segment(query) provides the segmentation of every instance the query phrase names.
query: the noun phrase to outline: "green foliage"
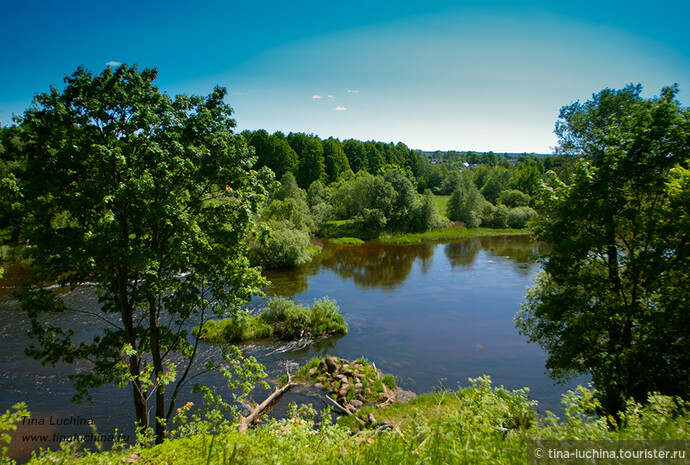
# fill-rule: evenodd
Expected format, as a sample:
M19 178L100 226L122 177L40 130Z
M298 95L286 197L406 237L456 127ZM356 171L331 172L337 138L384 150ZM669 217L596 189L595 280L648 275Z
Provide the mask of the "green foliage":
M257 340L267 338L273 336L273 326L266 323L257 316L246 315L239 312L237 316L219 320L207 320L201 327L200 338L208 342L239 342L251 340ZM195 336L198 332L199 326L194 329Z
M280 187L273 196L273 200L261 210L260 219L267 224L272 231L266 236L255 239L250 242L249 253L250 262L254 265L261 265L264 269L289 268L302 265L311 260L313 254L310 247L310 234L316 226L307 203L305 194L297 185L291 173L287 173L282 179Z
M310 185L317 180L323 181L327 180L327 175L325 170L324 151L320 139L316 138L308 138L305 143L303 150L299 156L300 160L296 178L299 186L306 189Z
M255 265L260 265L265 269L270 269L289 268L306 264L312 259L312 253L310 249L310 241L308 233L302 230L281 228L272 230L269 238L263 244L257 241L252 242L250 246L249 253L250 262Z
M504 204L499 204L495 206L489 203L486 203L482 211L482 218L481 222L482 226L490 228L499 228L497 229L507 228L509 224L509 220L510 210ZM521 229L523 226L516 229Z
M333 239L331 242L342 245L354 245L352 246L360 245L364 244L364 241L360 239L351 237L341 237L339 238Z
M604 90L585 103L577 103L563 108L556 129L560 139L559 153L579 156L569 172L560 178L552 174L539 205L540 215L536 222L536 237L552 245L544 263L544 272L530 291L516 321L519 331L548 352L547 367L551 375L560 378L576 373L590 373L604 411L613 415L625 408L625 400L631 398L640 403L646 402L651 392L690 398L690 353L686 348L690 340L690 310L687 298L690 269L687 213L688 197L687 167L690 160L688 145L690 112L675 100L677 87L665 88L659 98L642 99L640 86L629 86L621 90Z
M447 216L452 221L459 221L464 222L466 227L471 228L478 228L481 222L481 211L485 201L482 195L473 182L465 180L453 193L448 201L447 208Z
M690 440L690 411L687 404L659 394L651 395L645 405L629 401L620 416L624 420L617 428L609 428L605 418L596 417L592 412L597 409L596 392L581 387L568 393L563 400L564 418L560 419L548 411L544 417L538 418L527 389L513 391L492 386L488 377L471 380L471 386L449 391L421 395L405 404L394 404L384 409L363 408L360 412L365 419L370 413L377 421L372 430L362 430L354 416L343 417L334 425L328 412L323 413L319 425L315 425L315 412L310 405L290 405L287 419L273 420L245 434L226 429L216 434L203 430L141 451L142 463L204 465L208 463L317 464L329 463L340 464L494 463L522 465L529 462L528 451L534 440ZM65 451L44 452L40 458L32 460L33 465L56 463L97 464L122 462L123 453L83 454L78 458ZM383 426L383 420L390 422L391 429ZM312 367L319 366L317 358Z
M330 137L329 139L323 142L323 152L326 177L329 183L337 180L341 174L351 169L348 159L343 150L339 141Z
M30 418L30 414L26 407L25 403L21 402L15 404L9 409L4 414L0 415L0 462L5 463L14 463L5 460L9 445L12 439L9 433L11 431L16 431L17 427L16 423L20 422L27 418Z
M347 333L347 326L340 312L336 302L326 298L315 301L312 308L296 304L286 298L275 298L270 301L267 307L261 315L261 319L266 323L274 325L276 336L283 339L296 339L309 335L313 337L318 337L324 335L339 335Z
M106 383L131 384L135 416L139 428L155 427L156 442L162 441L179 393L195 359L197 346L184 328L246 302L265 282L258 269L249 267L244 239L254 227L253 220L272 180L270 171L251 171L254 162L242 138L233 134L232 110L224 101L226 90L218 87L206 97L181 95L173 98L154 87L157 70L123 66L96 75L82 67L66 79L63 91L53 85L48 93L38 94L20 122L27 168L22 185L24 209L31 212L29 234L32 247L28 250L35 273L18 295L31 321L32 343L26 353L45 364L72 363L82 360L92 361L92 369L70 375L77 389L76 400L87 399L89 390ZM118 322L107 326L90 341L73 341L71 331L53 324L49 315L67 310L60 289L86 282L95 283L102 314L95 316ZM56 282L59 288L45 287Z
M217 343L255 340L273 336L286 340L297 339L307 336L316 337L335 335L342 335L347 333L347 326L335 301L326 297L315 301L312 307L299 305L286 298L275 298L270 300L267 306L259 316L250 316L238 311L237 315L218 321L213 320L205 322L201 329L200 335L205 341ZM199 326L194 329L195 334L199 333Z
M511 209L508 213L507 219L507 223L510 228L519 229L525 228L528 222L537 216L536 211L529 207L517 207Z
M530 196L524 193L519 190L513 189L509 189L501 192L497 198L497 204L502 204L509 208L522 207L530 205L531 200Z
M280 179L280 188L272 195L272 199L279 200L293 199L299 203L300 201L304 200L304 192L300 189L292 172L288 172Z

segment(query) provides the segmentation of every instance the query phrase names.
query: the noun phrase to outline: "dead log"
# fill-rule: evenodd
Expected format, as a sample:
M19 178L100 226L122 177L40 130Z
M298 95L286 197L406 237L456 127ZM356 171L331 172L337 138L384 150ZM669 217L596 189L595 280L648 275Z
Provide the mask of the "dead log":
M264 401L257 405L249 415L240 419L240 432L247 432L249 424L255 424L263 413L286 392L298 384L291 382L291 377L288 371L288 382L282 387L277 389L268 397Z

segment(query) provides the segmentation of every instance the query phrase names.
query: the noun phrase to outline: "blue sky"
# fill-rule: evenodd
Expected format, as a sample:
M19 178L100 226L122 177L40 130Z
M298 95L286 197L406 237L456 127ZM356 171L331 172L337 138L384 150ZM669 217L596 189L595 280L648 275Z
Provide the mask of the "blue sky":
M3 47L0 80L0 123L9 124L12 113L21 114L36 92L46 92L51 82L61 87L64 76L83 64L99 73L108 63L126 63L159 68L158 86L171 94L208 94L216 84L227 87L239 129L261 129L314 133L320 136L405 143L412 148L428 150L465 150L549 153L557 141L552 131L560 108L577 100L584 101L605 87L620 88L629 83L642 83L647 97L657 96L663 86L679 83L679 99L686 107L690 102L690 37L687 33L690 0L658 0L654 2L570 0L399 1L301 2L255 1L139 2L51 2L27 0L4 5L0 26Z

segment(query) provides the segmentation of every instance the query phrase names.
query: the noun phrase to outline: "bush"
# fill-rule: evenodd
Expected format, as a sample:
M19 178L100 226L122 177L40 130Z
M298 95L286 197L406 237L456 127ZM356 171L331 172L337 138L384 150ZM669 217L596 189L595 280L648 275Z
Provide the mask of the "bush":
M258 317L245 314L220 320L209 320L204 323L201 338L203 341L220 343L225 342L237 342L267 338L273 336L273 326L263 321ZM199 327L197 326L193 331L195 335L198 334Z
M508 215L508 224L510 228L521 229L525 227L528 221L535 217L537 215L536 211L529 207L518 207L511 209Z
M309 234L303 231L288 229L275 229L265 244L262 244L256 241L251 244L249 250L249 258L252 265L261 265L264 269L287 268L306 264L311 258Z
M518 190L510 189L501 192L497 199L497 204L502 204L509 208L512 208L524 206L529 206L531 201L531 197L523 192Z
M339 312L339 308L335 300L330 300L327 296L322 299L315 302L312 309L311 331L313 336L319 336L323 334L345 334L347 331L347 326L342 315Z
M473 183L469 182L465 182L454 191L447 204L447 215L450 220L455 221L461 221L465 223L466 227L471 228L477 228L481 223L481 209L485 202L484 198Z
M336 302L326 297L315 302L312 308L296 304L286 298L276 298L271 300L261 316L263 322L274 325L276 336L283 339L296 339L308 335L314 336L345 334L347 330L347 326L339 310Z
M483 227L494 228L508 228L508 223L509 209L504 205L500 204L496 206L488 203L483 211L483 216L481 224Z

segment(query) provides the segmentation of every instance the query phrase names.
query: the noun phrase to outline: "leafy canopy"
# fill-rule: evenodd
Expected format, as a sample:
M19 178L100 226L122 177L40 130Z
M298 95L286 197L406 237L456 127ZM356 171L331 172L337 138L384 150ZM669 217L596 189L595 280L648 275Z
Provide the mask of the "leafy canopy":
M31 260L36 274L24 286L19 297L32 322L30 335L35 341L26 352L44 363L89 361L91 370L72 376L78 391L77 400L88 398L88 390L106 383L131 384L137 423L143 429L155 424L157 442L162 441L166 425L173 413L177 395L189 379L199 342L187 333L192 324L202 324L209 316L236 310L265 284L258 270L250 267L245 256L245 238L253 229L252 219L272 178L269 170L251 171L253 161L242 138L233 134L232 110L224 101L226 90L218 87L208 96L166 96L153 84L158 71L124 65L97 75L82 67L66 79L63 91L53 85L48 93L36 95L33 106L25 112L21 125L27 158L27 169L22 191L31 220ZM47 282L69 287L93 282L101 305L89 316L103 320L103 331L88 341L74 341L72 330L59 327L43 315L70 311L58 290L46 287ZM150 409L158 421L150 422Z
M560 179L552 175L540 204L541 215L536 224L536 238L552 245L544 260L544 272L530 291L516 321L519 331L548 351L547 367L552 376L560 378L576 373L589 373L600 393L603 409L614 415L623 408L627 397L645 403L648 393L656 391L669 395L690 397L690 308L688 302L690 263L688 216L690 195L687 172L690 155L690 111L675 100L677 86L664 88L660 97L648 99L641 98L640 85L617 90L604 90L585 103L575 103L562 109L556 128L560 141L559 153L578 157L572 172Z

